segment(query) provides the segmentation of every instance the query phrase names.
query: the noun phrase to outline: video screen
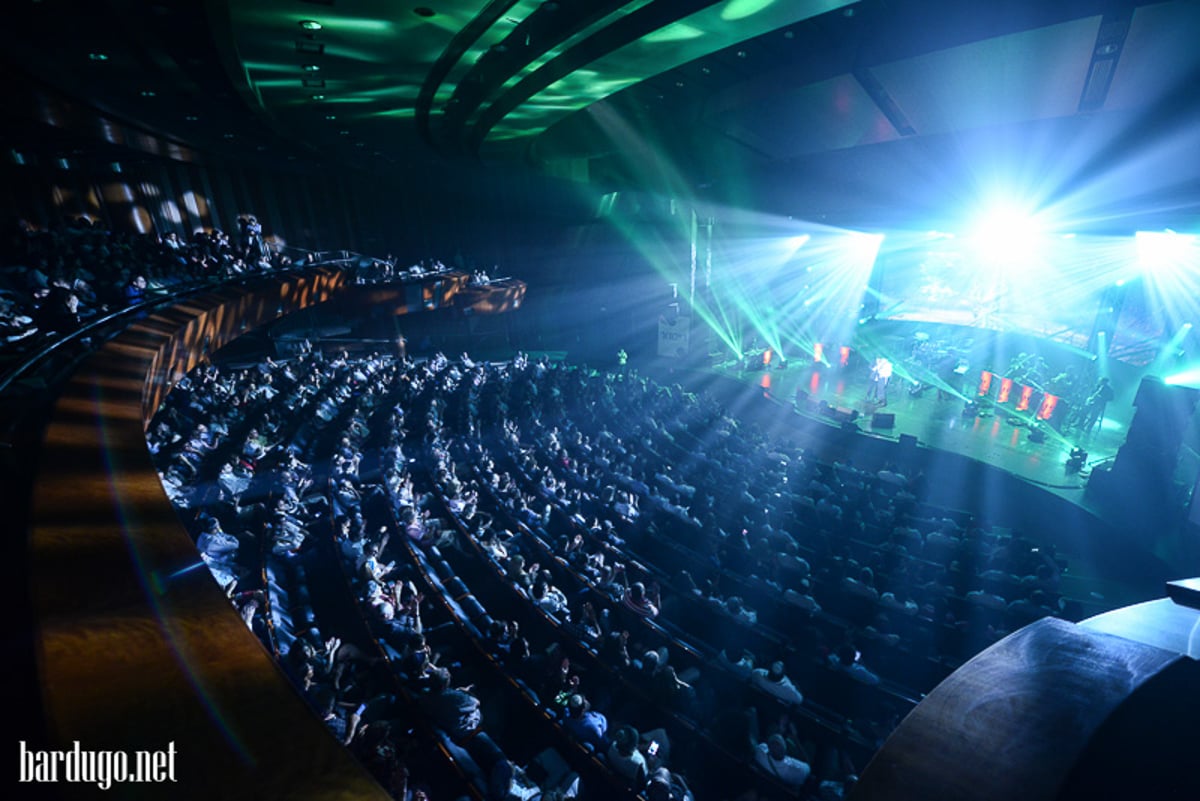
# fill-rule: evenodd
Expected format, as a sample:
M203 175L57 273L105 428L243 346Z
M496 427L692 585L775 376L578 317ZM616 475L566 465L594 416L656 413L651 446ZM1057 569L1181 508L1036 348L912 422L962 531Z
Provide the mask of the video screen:
M930 236L921 241L884 249L876 265L875 286L879 293L877 318L951 324L994 330L1026 333L1089 349L1099 328L1111 331L1111 352L1116 356L1154 350L1167 327L1161 311L1147 296L1146 283L1138 279L1131 247L1125 251L1108 240L1058 239L1044 244L1039 254L1006 260L981 255L967 243L947 235Z

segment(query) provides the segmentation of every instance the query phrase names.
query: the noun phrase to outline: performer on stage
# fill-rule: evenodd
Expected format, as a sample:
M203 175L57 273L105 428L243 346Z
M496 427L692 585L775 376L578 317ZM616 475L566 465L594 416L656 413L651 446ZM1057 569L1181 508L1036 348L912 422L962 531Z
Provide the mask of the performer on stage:
M883 356L876 358L871 368L870 383L867 399L878 402L881 406L887 406L887 387L893 372L893 364Z
M1107 405L1115 396L1115 392L1108 378L1102 377L1087 400L1085 406L1085 418L1082 433L1089 434L1098 423L1102 429L1104 412Z

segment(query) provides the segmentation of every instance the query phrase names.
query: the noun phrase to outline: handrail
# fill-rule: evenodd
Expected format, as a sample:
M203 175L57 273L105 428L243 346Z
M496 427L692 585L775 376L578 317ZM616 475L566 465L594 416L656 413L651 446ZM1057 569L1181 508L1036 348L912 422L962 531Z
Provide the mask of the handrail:
M171 287L171 291L159 290L156 297L106 313L102 316L91 320L75 331L62 335L41 347L0 379L0 395L7 391L10 386L23 375L66 344L88 337L113 321L174 302L201 292L224 287L244 286L254 280L301 273L309 269L333 266L338 262L332 260L316 262L301 269L292 266L288 268L218 279L210 278Z

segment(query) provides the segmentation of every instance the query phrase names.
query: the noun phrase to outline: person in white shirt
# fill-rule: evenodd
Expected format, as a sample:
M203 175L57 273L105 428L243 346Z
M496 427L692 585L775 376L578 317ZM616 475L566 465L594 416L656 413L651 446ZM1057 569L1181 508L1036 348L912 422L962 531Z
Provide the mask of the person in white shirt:
M803 702L803 695L786 675L783 661L775 661L768 670L761 668L756 668L753 672L751 678L755 685L786 703L799 705Z
M893 364L883 356L876 358L871 370L870 383L868 394L868 400L876 401L883 406L887 406L887 388L893 373Z

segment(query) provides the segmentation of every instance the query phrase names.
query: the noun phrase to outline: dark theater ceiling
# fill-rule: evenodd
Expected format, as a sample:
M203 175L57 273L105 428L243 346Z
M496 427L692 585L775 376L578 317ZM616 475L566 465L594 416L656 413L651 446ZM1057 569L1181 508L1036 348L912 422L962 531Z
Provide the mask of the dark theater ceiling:
M601 190L632 188L849 222L887 224L889 214L929 213L1002 173L1027 187L1041 181L1045 202L1087 192L1094 220L1118 220L1136 211L1139 226L1164 222L1196 227L1200 158L1200 3L1105 0L863 0L516 0L211 0L201 3L119 0L16 0L16 23L4 26L8 148L72 147L89 126L111 142L181 159L227 156L298 165L331 165L403 179L417 164L514 164L589 183ZM98 124L80 109L90 103L104 113Z

